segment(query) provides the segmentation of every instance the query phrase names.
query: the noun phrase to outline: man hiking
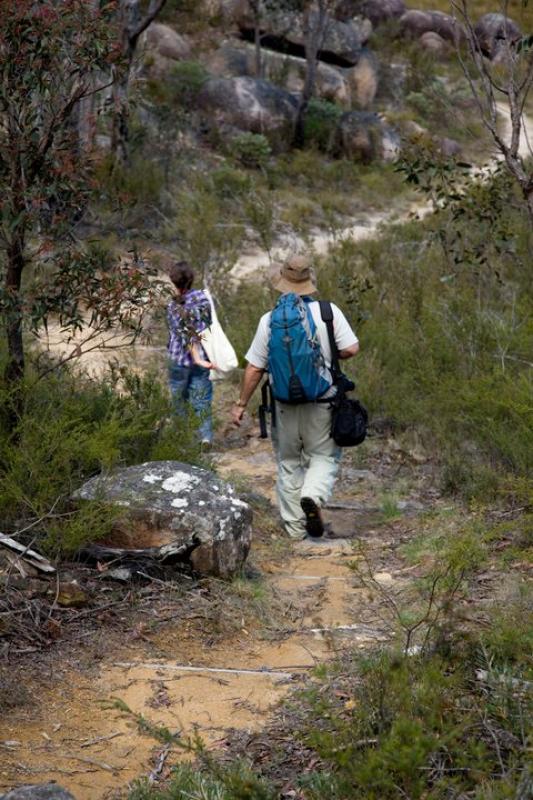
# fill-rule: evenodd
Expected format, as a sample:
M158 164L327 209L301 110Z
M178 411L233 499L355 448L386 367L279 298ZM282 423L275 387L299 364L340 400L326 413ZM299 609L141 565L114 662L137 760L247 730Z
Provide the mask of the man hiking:
M340 360L355 356L359 349L358 339L340 309L333 304L320 304L311 297L317 291L309 259L300 255L289 258L282 266L273 287L283 294L275 308L261 318L255 336L246 356L247 362L239 398L231 413L234 424L240 425L246 406L265 372L269 373L270 386L275 399L275 430L274 443L278 464L277 491L280 511L286 532L292 539L319 538L324 532L321 509L330 497L339 466L341 451L330 436L332 416L331 401L336 392L331 373L332 354L328 332L321 305L332 311L334 340Z

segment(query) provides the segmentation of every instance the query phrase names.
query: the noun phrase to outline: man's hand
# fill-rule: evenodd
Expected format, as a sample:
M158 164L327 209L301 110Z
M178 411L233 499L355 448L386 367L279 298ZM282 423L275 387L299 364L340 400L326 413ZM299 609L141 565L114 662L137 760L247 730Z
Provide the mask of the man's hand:
M240 427L245 410L243 406L237 404L233 404L231 412L231 419L233 426Z
M236 427L240 427L246 406L258 385L265 371L264 369L255 366L249 363L245 370L241 390L240 400L232 407L231 414L231 421Z

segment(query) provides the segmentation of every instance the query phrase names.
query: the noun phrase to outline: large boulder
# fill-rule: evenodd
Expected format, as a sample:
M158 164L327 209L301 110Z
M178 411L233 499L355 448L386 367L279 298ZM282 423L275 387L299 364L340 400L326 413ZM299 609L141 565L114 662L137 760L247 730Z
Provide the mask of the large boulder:
M464 36L464 31L460 23L451 15L436 11L409 10L400 17L400 29L403 35L413 38L419 38L424 34L428 32L434 32L440 35L442 38L455 44L461 40Z
M388 162L396 159L400 149L400 138L396 131L388 126L377 113L352 111L342 114L337 127L336 136L336 149L339 155L351 159L368 163L375 161L383 161Z
M444 38L434 31L428 31L420 37L419 42L426 51L438 57L444 56L449 52L450 46L448 42Z
M341 0L336 11L336 17L344 21L358 16L369 19L374 28L392 19L401 17L406 10L405 4L404 0Z
M250 548L252 511L248 505L237 497L233 488L210 471L173 461L159 461L122 468L105 475L96 476L83 485L74 495L75 500L97 500L124 508L124 515L117 523L115 532L104 544L133 550L152 551L161 563L187 562L199 574L230 577L241 569Z
M357 63L362 47L368 40L372 31L371 24L367 20L343 22L330 17L327 24L326 33L319 51L319 59L342 66L351 66ZM306 36L302 14L288 12L265 15L261 30L263 45L268 48L285 52L299 56L305 56L305 48ZM245 7L238 21L241 32L247 38L253 39L254 34L254 20L249 8ZM315 24L317 12L310 12L310 26Z
M161 23L152 22L141 36L140 47L146 69L154 77L163 76L169 72L177 61L188 60L191 55L191 48L187 39L169 26Z
M506 50L507 45L513 46L521 39L522 35L519 27L513 20L499 13L487 13L481 17L474 29L474 32L479 48L484 55L490 59L494 59Z
M362 109L367 109L372 106L379 86L379 63L376 54L364 47L357 65L349 69L343 71L349 87L352 105Z
M46 783L48 784L30 785L26 785L16 788L1 796L0 800L75 800L72 794L55 783Z
M262 77L271 82L280 85L291 93L300 93L303 88L306 71L306 63L305 59L269 50L263 48L261 52L262 68ZM231 43L225 43L215 52L209 63L210 73L220 77L236 77L241 76L256 77L255 46L243 42L238 45ZM344 107L351 107L351 91L348 76L349 71L319 62L317 68L316 94L320 98L334 102Z
M230 126L240 130L266 135L273 149L280 151L288 148L292 140L298 107L298 100L288 92L275 86L264 80L246 77L212 78L205 83L198 97L198 105L203 111L209 123L217 127Z

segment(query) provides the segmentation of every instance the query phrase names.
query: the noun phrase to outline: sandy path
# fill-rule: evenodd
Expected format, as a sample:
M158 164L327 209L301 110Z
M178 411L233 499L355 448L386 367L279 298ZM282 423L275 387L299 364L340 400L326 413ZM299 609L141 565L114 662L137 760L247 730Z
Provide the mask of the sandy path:
M259 564L267 590L283 600L286 609L297 609L271 637L244 630L226 640L208 642L188 622L177 620L145 642L131 642L118 651L105 652L96 671L70 669L65 680L39 694L38 705L13 711L0 722L0 789L27 783L54 780L72 791L77 800L100 800L127 786L131 780L150 773L165 746L141 730L133 717L113 705L114 698L126 703L133 712L186 737L197 730L211 747L220 747L228 727L251 731L261 728L269 711L298 683L305 680L311 668L346 648L367 647L388 636L381 621L369 607L369 595L349 567L355 558L354 535L379 557L379 578L386 586L402 579L402 570L394 551L394 539L373 520L378 495L384 490L383 479L367 470L355 469L348 458L340 478L336 500L357 502L361 513L329 512L335 527L347 537L324 545L293 544L283 559L273 558L263 549ZM243 448L220 452L217 458L220 473L245 480L259 493L270 495L277 470L268 442L251 438ZM172 746L166 756L167 766L184 756L179 747Z

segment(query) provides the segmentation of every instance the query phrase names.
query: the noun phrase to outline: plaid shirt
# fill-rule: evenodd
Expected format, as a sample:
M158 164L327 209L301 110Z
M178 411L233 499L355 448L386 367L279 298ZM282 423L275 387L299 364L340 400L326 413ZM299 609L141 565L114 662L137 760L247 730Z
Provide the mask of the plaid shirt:
M211 310L209 300L203 291L191 289L184 295L181 303L171 299L167 307L167 318L169 330L169 338L167 346L169 357L175 365L191 367L193 363L190 352L190 345L200 341L199 334L211 325ZM204 352L204 358L207 358Z

